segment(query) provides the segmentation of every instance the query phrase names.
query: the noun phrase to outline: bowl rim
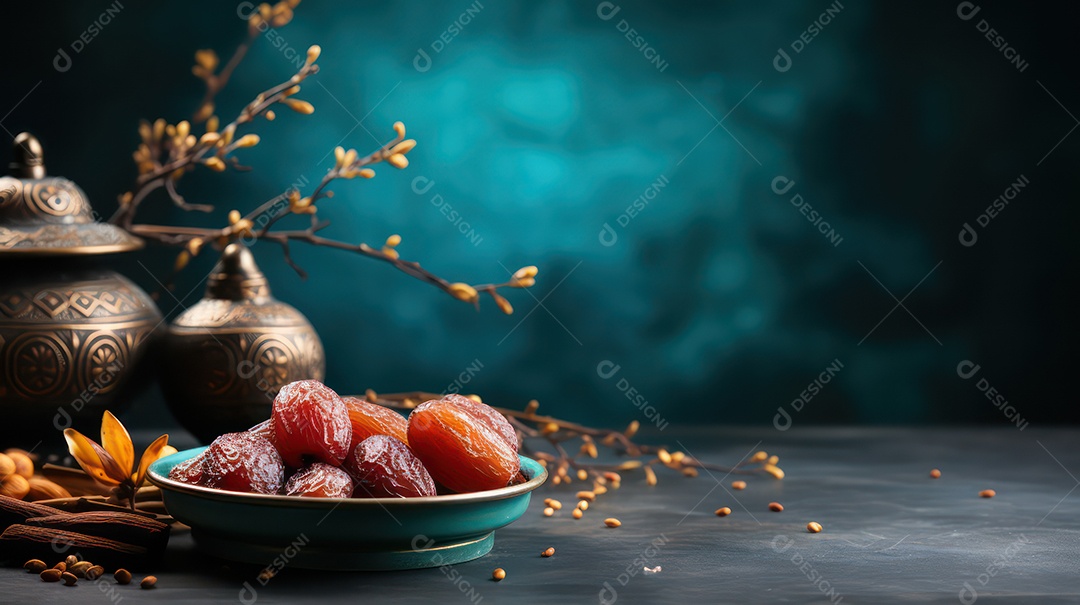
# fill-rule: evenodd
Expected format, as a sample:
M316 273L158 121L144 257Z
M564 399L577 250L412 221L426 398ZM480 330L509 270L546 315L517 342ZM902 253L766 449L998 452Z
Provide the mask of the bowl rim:
M534 472L539 469L538 473L523 483L496 489L468 493L402 498L310 498L272 494L260 494L240 492L187 484L169 478L156 471L161 466L174 466L204 451L208 445L181 451L155 461L148 470L147 476L151 483L165 491L177 492L206 499L233 503L294 508L336 509L340 507L351 508L418 506L496 501L526 494L536 489L547 480L548 470L535 460L519 454L523 468L529 466Z

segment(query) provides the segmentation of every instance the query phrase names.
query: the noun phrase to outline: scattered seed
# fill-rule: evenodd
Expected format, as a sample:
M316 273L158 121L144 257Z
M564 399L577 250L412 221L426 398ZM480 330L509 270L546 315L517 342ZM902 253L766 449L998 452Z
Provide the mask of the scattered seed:
M65 558L64 562L68 568L73 566L80 561L77 556L73 555L69 555Z
M599 495L606 493L608 491L606 486L602 484L597 484L599 485L595 485L593 490L594 494Z
M621 522L616 518L608 518L604 520L605 525L609 527L614 528L621 526Z
M596 497L595 492L591 491L579 491L576 495L577 499L582 500L594 501Z
M39 574L47 568L47 565L42 561L38 559L31 559L26 562L23 567L25 569L30 573L34 573Z
M56 582L60 581L61 575L65 572L55 569L47 569L39 573L39 575L42 581L47 582Z
M67 566L65 562L60 562L53 566L53 569L59 570L62 573L66 571L67 570Z
M118 584L125 585L129 584L132 579L132 574L125 569L121 568L114 572L114 578Z
M143 589L150 589L155 587L157 582L157 578L152 575L147 576L141 581L140 586Z
M992 498L996 496L996 491L992 489L987 489L979 492L979 497L986 498Z
M655 486L658 482L657 477L651 466L644 466L644 472L647 484L651 486Z
M580 500L578 503L576 508L584 512L588 509L589 505L589 501L585 500Z
M663 464L667 465L672 463L672 459L670 453L666 449L660 448L657 453L658 458Z
M738 480L732 482L732 488L737 490L741 490L746 489L747 485L745 481Z
M782 512L784 509L783 505L777 502L770 502L768 506L769 510L775 512Z
M69 572L64 572L61 574L61 578L66 586L74 586L78 580L77 576Z
M577 478L582 481L584 481L588 479L588 472L584 469L579 469L577 473ZM595 445L592 447L595 448Z
M93 565L88 561L80 561L68 567L67 571L79 578L85 578L86 572Z
M561 510L562 506L561 502L555 499L551 498L544 499L544 504L549 507L555 510Z
M685 457L684 452L680 451L675 451L670 454L671 458L674 463L680 463Z
M546 507L543 511L543 515L546 517L550 517L553 516L555 512L555 508L548 506L550 507Z
M941 477L941 472L940 470L935 468L930 471L930 477L936 479Z
M607 471L602 474L606 480L614 482L621 482L621 475L615 472L611 471Z
M721 507L714 512L718 516L723 517L731 514L732 510L728 507Z
M807 525L807 530L811 533L817 533L821 532L823 528L821 524L816 522L809 522Z
M91 580L95 580L100 577L104 575L105 571L104 567L99 565L95 565L87 569L85 575L86 579Z
M492 573L492 577L494 581L500 581L506 578L506 571L502 568L496 568Z
M572 513L572 517L575 519L581 519L583 516L583 512L580 508L575 508Z
M555 551L554 547L549 547L541 553L541 556L546 558L554 555Z
M682 469L682 474L687 477L697 477L698 473L697 469L693 467L686 467Z

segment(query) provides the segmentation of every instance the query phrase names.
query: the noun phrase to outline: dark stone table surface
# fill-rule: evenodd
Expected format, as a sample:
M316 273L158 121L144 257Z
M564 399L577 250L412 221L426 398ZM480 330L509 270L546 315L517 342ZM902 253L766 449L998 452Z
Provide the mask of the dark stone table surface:
M682 428L671 426L655 439L711 462L730 464L761 448L778 455L787 477L782 481L750 476L745 491L731 490L732 477L716 473L690 478L663 472L656 488L629 474L620 490L601 497L581 521L568 515L579 484L541 487L524 518L498 532L494 550L484 558L452 568L380 573L312 572L287 568L263 585L257 578L259 568L223 563L200 555L188 534L174 536L154 590L88 585L65 588L14 569L0 569L0 603L318 603L431 602L448 603L975 603L1080 603L1080 430L1027 428L793 428L785 432L756 428ZM542 517L543 498L552 495L569 505L553 518ZM495 567L505 568L509 577L497 584L488 578ZM809 521L821 522L825 531L812 535L804 528ZM605 528L604 517L619 517L622 528ZM723 505L734 510L723 519L712 512ZM984 488L998 491L994 499L977 497ZM782 502L784 512L769 512L770 501ZM541 559L540 552L553 545L556 556ZM941 479L928 478L932 467L943 470ZM645 573L643 567L661 567L659 573Z

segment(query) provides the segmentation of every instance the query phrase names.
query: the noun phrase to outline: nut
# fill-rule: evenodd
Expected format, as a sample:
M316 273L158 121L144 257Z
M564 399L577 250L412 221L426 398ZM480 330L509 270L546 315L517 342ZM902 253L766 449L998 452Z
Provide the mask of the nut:
M979 492L979 497L984 498L992 498L996 496L996 491L992 489L986 489Z
M157 578L152 575L147 576L141 581L140 586L143 589L150 589L155 587L157 582Z
M579 491L576 495L577 500L582 500L593 501L597 498L595 492L591 491Z
M555 550L554 547L550 547L546 549L541 553L541 556L545 558L553 556L555 554Z
M42 561L38 559L31 559L26 562L23 567L25 569L30 573L34 573L39 574L47 568L47 565Z
M492 573L492 577L494 581L500 581L506 578L506 571L502 568L496 568Z
M561 510L562 506L561 502L555 499L551 498L544 499L544 504L549 507L555 510Z
M607 527L615 528L621 526L621 522L616 518L608 518L603 521Z
M576 508L579 509L584 512L588 509L589 505L589 501L587 500L580 500L578 503Z
M14 472L12 472L0 480L0 495L6 496L21 500L30 492L30 486L28 480L24 477ZM0 453L0 456L7 457L6 455Z
M66 586L74 586L78 580L77 576L69 572L64 572L61 574L61 578Z
M60 581L63 571L56 569L49 569L42 571L39 575L42 581L47 582L56 582Z
M28 501L48 500L59 498L68 498L72 496L65 488L54 482L39 476L33 476L28 479L29 486L29 490L25 498Z
M84 578L88 569L92 568L92 563L88 561L80 561L68 567L67 571L79 578Z
M91 580L95 580L100 577L104 575L105 571L104 567L99 565L94 565L87 569L85 573L86 579Z
M728 507L721 507L714 512L718 516L723 517L731 514L732 510Z
M935 468L930 471L930 477L936 479L941 477L941 472L940 470Z
M809 522L807 525L807 530L811 533L817 533L821 532L823 528L821 524L817 522Z
M132 574L125 569L121 568L114 572L114 578L118 584L125 585L129 584L132 579Z
M583 512L580 508L575 508L572 512L572 517L575 519L581 519L583 516Z
M768 506L769 510L775 512L782 512L784 509L783 505L777 502L770 502Z
M53 566L53 569L59 570L61 572L65 572L67 568L66 563L64 562L60 562Z
M32 459L24 452L13 450L9 450L5 455L11 459L15 465L15 472L28 480L34 475L34 464Z
M737 480L738 481L733 481L731 485L733 489L740 490L746 489L747 485L745 481Z
M544 508L543 513L544 517L549 517L553 516L555 512L554 508L549 506L549 507Z
M0 479L4 479L17 471L17 466L13 459L6 454L0 454Z
M74 555L69 555L63 560L69 570L77 563L79 562L79 558Z
M696 468L692 467L684 467L682 470L682 474L687 477L697 477L699 473Z

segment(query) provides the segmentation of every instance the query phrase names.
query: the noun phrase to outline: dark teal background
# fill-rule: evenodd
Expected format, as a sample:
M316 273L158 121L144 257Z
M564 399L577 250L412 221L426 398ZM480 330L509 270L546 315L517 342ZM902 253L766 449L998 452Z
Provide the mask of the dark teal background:
M644 400L656 410L656 421L772 423L780 406L798 423L1010 422L978 389L979 378L999 391L1026 421L1078 421L1071 375L1075 337L1076 177L1080 99L1075 67L1075 8L1045 8L984 2L972 20L960 19L955 2L849 3L797 54L791 46L832 3L620 3L616 14L594 2L481 2L482 8L438 54L431 46L473 3L305 1L280 36L290 49L322 44L321 73L298 94L318 108L311 117L280 110L277 121L257 125L263 144L238 154L253 172L188 175L181 188L190 201L218 205L215 216L184 215L155 195L141 219L221 225L229 208L248 209L302 179L315 183L333 162L327 153L338 143L365 153L389 137L398 119L419 142L405 171L379 166L376 180L338 182L334 199L318 204L334 238L378 244L391 233L402 234L401 254L454 281L487 282L529 263L541 267L536 288L508 293L516 314L505 317L486 299L481 313L383 265L341 252L296 245L295 258L312 276L304 283L282 261L278 247L258 244L256 254L278 297L309 315L328 350L328 384L342 392L446 389L468 367L478 368L462 391L482 393L492 403L517 406L538 397L544 411L618 425L644 417ZM229 55L245 29L233 2L127 3L61 74L52 61L111 4L39 3L9 15L0 124L12 133L32 129L46 145L49 169L79 182L105 215L132 180L137 118L187 118L203 93L189 66L198 47ZM221 115L232 114L257 92L290 76L292 55L265 39L256 44L218 104ZM214 257L209 252L192 264L160 306L172 316L198 299ZM168 275L173 253L153 250L119 262L127 274L149 290ZM1023 174L1030 183L966 248L957 235ZM977 30L984 18L1029 65L1021 72ZM790 201L798 193L843 238L835 247ZM843 367L799 412L791 404L836 359ZM657 180L667 183L624 227L617 220ZM158 423L165 412L152 393L130 417ZM431 202L436 193L474 230L470 240ZM659 70L620 30L632 27L658 55ZM962 380L956 368L965 359L980 365L979 376ZM773 68L780 47L794 59L786 72ZM418 48L432 57L430 70L414 69ZM783 196L772 191L779 175L795 182ZM597 374L604 360L621 367L609 380ZM619 237L610 247L600 241L606 223Z

